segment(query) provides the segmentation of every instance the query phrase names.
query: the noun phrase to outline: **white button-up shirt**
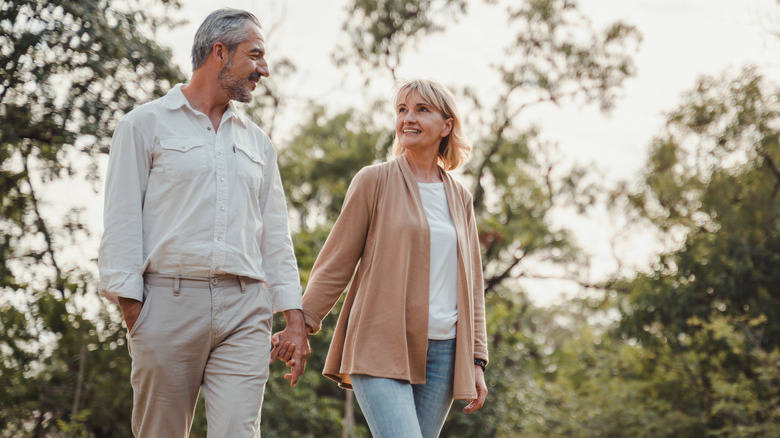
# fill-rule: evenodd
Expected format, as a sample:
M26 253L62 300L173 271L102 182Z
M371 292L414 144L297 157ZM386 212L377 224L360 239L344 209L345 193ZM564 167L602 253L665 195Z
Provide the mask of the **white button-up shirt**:
M216 133L207 115L192 108L177 84L166 96L136 108L120 121L113 135L105 187L104 230L99 251L100 292L139 300L143 300L143 273L152 273L205 277L229 274L249 277L263 281L273 297L274 312L301 308L301 287L287 220L287 208L277 162L277 153L268 136L230 103Z

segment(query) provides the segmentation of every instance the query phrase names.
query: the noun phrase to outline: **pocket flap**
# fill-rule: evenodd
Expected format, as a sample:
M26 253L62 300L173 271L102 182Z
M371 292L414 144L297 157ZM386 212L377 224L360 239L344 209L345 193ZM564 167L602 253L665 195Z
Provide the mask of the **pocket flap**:
M248 148L237 143L234 143L235 149L239 150L251 160L256 163L261 164L259 165L264 165L265 163L263 159L260 154Z
M204 146L204 140L197 138L171 138L167 139L160 139L160 144L161 148L168 150L175 150L177 151L186 152L194 148Z

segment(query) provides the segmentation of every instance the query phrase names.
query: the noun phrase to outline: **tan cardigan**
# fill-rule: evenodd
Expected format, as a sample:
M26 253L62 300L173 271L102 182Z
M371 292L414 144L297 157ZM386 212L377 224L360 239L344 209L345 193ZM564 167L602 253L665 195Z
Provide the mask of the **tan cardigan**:
M352 180L340 214L314 265L303 299L303 310L307 325L316 332L352 278L338 321L323 372L325 376L339 382L340 386L350 388L350 373L405 380L417 385L425 382L429 299L430 232L415 178L405 157L401 156L392 161L363 168ZM454 386L454 399L476 399L473 359L488 360L485 320L483 276L471 194L445 171L440 170L458 240L458 314Z

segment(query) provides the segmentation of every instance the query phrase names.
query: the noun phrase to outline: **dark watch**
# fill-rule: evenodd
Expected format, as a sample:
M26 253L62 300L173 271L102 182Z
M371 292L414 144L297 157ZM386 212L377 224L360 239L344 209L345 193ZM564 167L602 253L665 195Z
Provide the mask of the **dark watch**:
M479 366L482 368L483 372L485 371L487 363L484 360L480 359L474 359L474 364Z

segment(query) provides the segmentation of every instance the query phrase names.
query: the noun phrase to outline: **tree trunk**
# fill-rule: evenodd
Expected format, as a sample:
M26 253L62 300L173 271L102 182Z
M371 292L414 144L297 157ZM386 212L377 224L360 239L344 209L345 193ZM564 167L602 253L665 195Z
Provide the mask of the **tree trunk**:
M343 423L343 431L342 438L354 438L354 424L353 401L353 392L350 390L345 390L345 411Z

